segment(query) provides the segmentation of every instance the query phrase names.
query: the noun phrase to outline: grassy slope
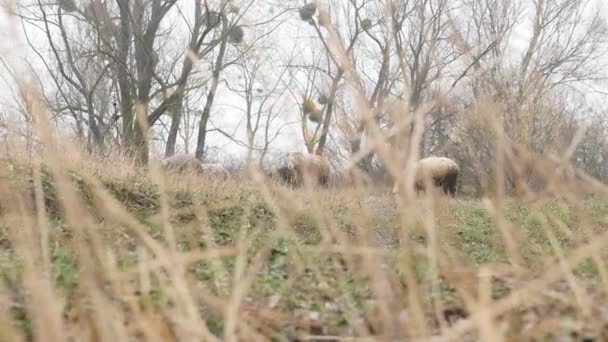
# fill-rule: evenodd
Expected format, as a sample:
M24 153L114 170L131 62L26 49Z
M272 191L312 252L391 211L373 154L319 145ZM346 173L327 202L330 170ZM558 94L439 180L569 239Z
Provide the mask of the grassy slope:
M440 299L443 317L457 319L468 314L463 296L469 282L476 288L475 273L480 265L491 265L498 270L508 263L510 257L493 215L482 202L474 200L442 200L434 206L438 248L458 268L441 273L438 293L433 291L433 269L425 249L430 245L425 231L423 210L408 216L412 219L406 237L401 234L399 216L394 199L384 193L365 194L337 190L325 191L321 196L323 214L309 201L300 201L300 208L289 208L288 214L280 218L274 213L285 209L264 202L257 191L232 187L224 192L219 184L212 190L203 186L190 189L169 189L170 220L179 252L200 251L212 248L237 246L240 254L249 255L248 269L255 269L254 278L238 280L252 284L243 299L243 308L251 310L251 320L263 325L259 330L280 340L300 334L355 335L358 322L367 327L374 325L370 303L378 299L373 282L376 267L388 273L391 279L400 279L405 237L417 248L414 256L416 273L428 322L437 329L432 303ZM555 200L532 204L509 200L505 205L505 216L517 238L517 248L526 270L518 273L509 268L491 281L493 299L503 298L556 262L547 232L552 232L566 255L578 244L607 229L608 202L589 197L583 201L568 204ZM78 228L67 225L63 219L53 179L48 173L43 173L42 181L50 224L50 259L52 267L52 280L60 297L65 299L62 309L66 322L78 322L86 307L79 301L83 296L81 274L83 263L75 242ZM564 318L577 323L584 322L568 287L558 282L546 288L546 297L524 313L515 310L501 320L511 326L513 339L534 330L559 335L597 333L602 330L593 325L566 325ZM158 241L166 242L159 187L139 177L123 178L108 177L102 181L112 195L145 226L147 233ZM4 219L0 236L0 260L1 292L12 301L10 313L22 333L29 335L33 329L27 308L21 271L22 262L16 254L10 238L12 226ZM189 265L191 288L200 288L221 299L229 299L234 290L234 279L240 260L236 255L214 262L194 262ZM100 214L93 227L102 238L101 246L114 254L119 269L126 270L136 267L142 259L142 245L125 227L109 222ZM160 273L150 272L146 277L130 276L124 288L133 292L122 295L135 299L141 306L161 315L172 303ZM605 297L596 264L586 261L574 267L578 280L596 303ZM337 240L342 233L351 244L347 249L356 250L362 241L370 242L379 256L377 265L369 266L366 259L343 252L331 253L324 241ZM221 336L226 317L200 297L199 309L211 332ZM30 191L33 187L29 167L5 175L4 181L18 182L21 191ZM75 175L74 184L94 214L91 190ZM407 286L397 280L392 287L401 292ZM407 299L399 298L401 306L408 307ZM525 328L527 324L539 329Z

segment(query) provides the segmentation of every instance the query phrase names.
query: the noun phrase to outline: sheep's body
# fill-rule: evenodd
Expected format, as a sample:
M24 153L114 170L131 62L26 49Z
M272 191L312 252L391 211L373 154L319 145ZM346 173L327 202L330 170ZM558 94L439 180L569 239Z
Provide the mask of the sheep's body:
M221 178L225 180L229 178L229 174L227 170L221 165L217 163L201 163L201 167L203 171L203 174L211 176L215 176Z
M164 159L161 164L162 168L166 171L174 171L180 173L191 173L202 174L204 170L203 171L202 163L197 159L195 157L183 154L179 154Z
M433 186L440 187L446 193L455 196L457 181L460 169L457 163L451 159L444 157L438 157L432 156L418 161L415 166L415 173L414 186L417 191L425 190L425 184L427 177ZM393 189L393 193L398 193L398 187L396 183Z
M330 171L330 166L328 161L322 157L314 154L306 155L300 152L292 152L287 154L285 163L277 169L278 176L284 181L291 185L299 185L303 184L305 175L309 175L313 181L323 186L327 185Z
M174 171L180 173L191 173L199 175L217 176L226 179L230 176L225 168L219 164L215 163L204 163L192 156L180 154L164 159L161 164L164 170L169 171Z

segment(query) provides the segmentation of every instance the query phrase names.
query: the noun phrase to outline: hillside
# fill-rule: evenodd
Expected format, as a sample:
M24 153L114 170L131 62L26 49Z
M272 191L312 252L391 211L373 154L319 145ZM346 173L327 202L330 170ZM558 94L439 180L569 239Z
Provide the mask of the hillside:
M608 341L608 14L602 0L427 0L405 1L367 0L181 0L0 1L0 124L0 341L153 341L455 341Z
M549 199L532 203L510 199L502 205L503 212L496 212L487 200L473 200L423 197L403 208L387 190L338 189L288 190L276 184L231 180L224 183L185 177L171 178L163 187L146 175L131 173L108 175L93 169L69 172L64 186L45 165L38 178L31 164L5 164L1 165L0 302L1 340L31 339L39 333L85 340L137 337L142 340L187 340L189 336L215 336L220 340L252 338L283 341L373 336L418 337L444 334L458 340L492 336L494 327L514 341L550 338L605 339L607 330L605 248L608 237L608 201L593 195L577 201ZM483 305L496 314L495 320L487 314Z

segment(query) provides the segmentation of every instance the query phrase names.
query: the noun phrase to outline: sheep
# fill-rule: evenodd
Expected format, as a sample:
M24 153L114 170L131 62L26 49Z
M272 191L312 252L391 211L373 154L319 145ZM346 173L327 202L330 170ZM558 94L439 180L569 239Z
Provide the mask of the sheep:
M309 175L313 177L313 181L323 186L328 184L330 169L329 162L324 158L318 155L313 154L305 155L300 152L291 152L286 155L286 163L277 169L277 173L280 179L293 186L303 184L305 175Z
M292 172L292 171L289 167L284 165L284 166L279 167L276 171L276 176L283 181L292 186L296 184L296 181L295 172Z
M200 160L192 156L187 155L183 154L178 154L164 159L161 163L162 168L166 171L175 171L179 173L191 173L202 174L204 170L201 164Z
M166 171L176 171L179 173L192 173L200 175L218 176L226 180L229 176L228 172L222 165L215 163L205 163L192 156L181 154L180 155L176 155L164 159L161 164L162 168Z
M418 161L415 166L415 173L414 186L417 192L425 189L426 176L436 187L441 187L444 192L445 193L455 197L458 176L460 172L460 169L457 163L451 159L444 157L431 156ZM393 193L398 193L398 184L395 183L393 189Z
M217 163L201 163L201 167L205 175L215 176L224 180L228 179L230 175L228 171L221 165Z

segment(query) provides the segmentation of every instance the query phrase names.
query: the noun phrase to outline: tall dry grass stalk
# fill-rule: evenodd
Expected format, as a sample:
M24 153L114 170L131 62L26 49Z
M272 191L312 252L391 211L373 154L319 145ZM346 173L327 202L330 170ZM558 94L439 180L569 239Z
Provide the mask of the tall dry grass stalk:
M261 170L252 168L245 178L223 182L188 176L165 175L155 160L144 169L121 155L95 159L70 144L58 144L49 123L47 110L36 86L18 78L19 89L46 153L32 164L33 190L22 184L26 174L9 173L0 179L0 209L2 229L8 232L7 246L1 245L3 255L12 254L24 267L15 290L0 285L0 337L10 340L61 341L224 341L311 340L415 340L460 341L464 338L497 342L528 337L526 328L509 333L521 312L567 304L569 315L584 323L595 319L606 325L608 318L595 300L605 300L608 290L604 250L608 244L608 233L593 219L582 216L574 224L554 214L545 214L541 203L520 202L532 212L540 234L548 239L543 268L537 271L523 255L528 243L507 210L511 202L504 190L507 163L521 163L512 153L512 144L492 116L490 103L486 104L487 122L495 135L495 187L490 197L473 202L471 213L487 207L500 248L504 250L504 259L481 266L462 257L469 241L457 245L458 210L470 204L462 199L449 199L432 188L420 195L414 191L415 163L420 157L419 147L425 127L424 117L442 99L432 99L412 111L409 104L399 102L380 108L370 108L357 73L325 10L319 12L329 36L327 47L344 68L371 144L351 159L349 169L370 152L376 153L401 191L395 197L382 190L352 184L351 188L323 189L309 182L295 190L270 181ZM133 186L153 186L158 195L158 215L136 213L108 189L108 183L119 180ZM554 168L543 168L548 191L539 193L539 202L554 200L550 195L571 195L563 204L575 206L586 197L569 192L559 177L582 134L578 134ZM78 281L71 295L60 294L54 255L62 247L75 252ZM204 196L188 205L192 218L187 225L176 219L176 196ZM379 126L375 114L388 108L404 119L387 134ZM48 168L60 207L59 219L47 210L48 188L43 170ZM575 267L590 259L598 272L600 287L579 275ZM585 176L571 182L595 189L596 196L605 202L606 186ZM316 226L319 239L313 243L302 242L301 227ZM272 223L249 219L259 214L261 202L274 214ZM282 279L269 281L279 258L285 258ZM511 284L508 292L495 299L496 281ZM89 199L74 187L73 172L89 191ZM539 314L524 324L542 330L543 315ZM15 328L17 319L31 322L31 333ZM141 112L144 107L138 107L138 121L144 133L149 131ZM405 146L394 146L387 141L394 136L404 137ZM230 243L222 246L218 233L233 234ZM7 308L22 306L27 313L24 319ZM243 211L237 218L227 217L234 207ZM70 237L59 236L57 225L64 226ZM211 224L222 218L227 232ZM567 251L560 237L564 236L573 242ZM606 327L600 324L588 324L599 333ZM395 242L386 242L380 236L389 235ZM301 223L303 212L312 223ZM567 285L554 294L553 286ZM201 242L187 247L182 242Z

